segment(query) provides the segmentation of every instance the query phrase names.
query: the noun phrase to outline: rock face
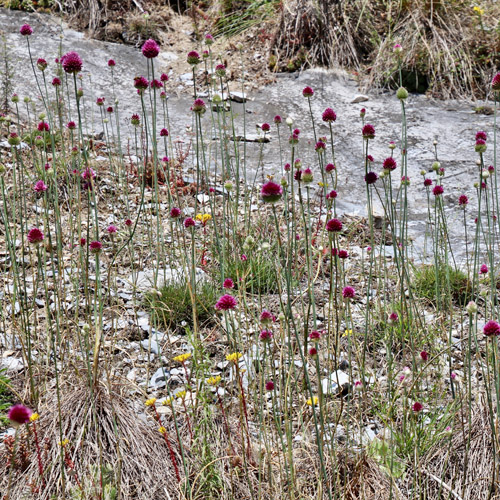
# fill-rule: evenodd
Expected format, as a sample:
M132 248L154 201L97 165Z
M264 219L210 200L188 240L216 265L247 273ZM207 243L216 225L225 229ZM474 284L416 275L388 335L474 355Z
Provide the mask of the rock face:
M376 131L375 138L369 142L369 153L376 159L370 169L380 173L383 160L390 155L389 141L396 141L395 157L399 166L392 174L393 189L399 189L402 174L410 177L409 202L410 236L415 238L415 246L422 250L427 206L427 199L420 172L424 169L433 180L436 174L430 173L434 157L433 141L437 140L438 159L446 170L443 180L445 206L454 206L460 194L468 195L473 209L476 197L473 185L476 173L474 139L476 130L492 130L494 117L474 114L471 104L457 101L435 102L422 95L410 95L406 102L406 117L408 128L408 172L402 173L399 149L401 137L401 104L394 92L361 94L355 80L344 73L322 70L310 70L297 74L278 75L277 82L249 95L231 91L231 107L234 112L235 137L244 137L255 123L271 122L276 114L294 119L293 127L301 130L297 153L306 165L310 165L317 179L319 175L314 147L315 135L311 124L308 100L302 97L302 90L307 84L315 90L311 102L316 128L316 136L326 136L330 142L330 128L320 117L328 106L335 110L338 119L332 125L338 180L337 211L366 216L365 173L362 144L360 110L366 108L365 122L373 125ZM106 97L106 104L113 104L116 96L119 103L122 141L135 135L128 119L132 113L140 113L140 101L133 87L134 75L147 75L146 61L138 49L123 45L86 39L83 34L65 27L61 42L61 22L52 16L0 9L0 22L6 35L7 46L17 48L9 52L13 73L13 89L22 99L26 96L32 97L40 113L42 105L29 67L27 45L17 31L27 21L35 30L29 40L34 60L41 56L50 63L44 75L51 82L55 69L54 59L60 56L60 42L64 53L71 50L79 51L83 61L82 84L86 109L94 111L93 133L101 132L100 120L95 110L95 97ZM253 179L258 168L258 178L281 172L280 141L288 153L287 128L283 123L281 141L275 139L266 144L258 142L238 142L240 151L245 151L242 167ZM179 85L185 91L168 100L174 141L189 141L188 132L192 124L192 89L185 85L192 75L170 75L167 92L176 92ZM456 255L463 256L462 213L450 209L448 227ZM165 57L158 57L156 64L159 72L164 70L173 53L165 51ZM110 83L111 75L106 62L112 57L117 64L114 70L114 96ZM493 152L490 147L485 155L485 165L492 163ZM271 133L276 139L276 132L272 124ZM207 112L206 124L210 123Z

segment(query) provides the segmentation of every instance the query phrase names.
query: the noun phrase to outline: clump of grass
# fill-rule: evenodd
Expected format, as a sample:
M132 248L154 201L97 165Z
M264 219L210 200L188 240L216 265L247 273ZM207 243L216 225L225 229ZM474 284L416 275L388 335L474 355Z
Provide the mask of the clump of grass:
M166 283L159 291L153 291L147 294L145 299L147 306L150 310L154 321L158 324L168 328L178 329L185 322L189 327L193 327L193 305L189 285L185 280ZM210 324L213 322L214 314L213 306L216 302L218 297L217 290L210 281L201 281L196 285L195 302L196 316L198 324Z
M414 269L413 285L415 294L419 297L427 300L434 305L437 305L439 299L436 295L436 289L440 293L445 294L446 287L449 279L449 289L451 297L456 305L463 306L470 300L471 295L472 283L466 274L460 270L456 269L451 266L440 266L436 273L435 265L423 265ZM436 277L439 282L436 284Z
M5 374L7 369L2 369L4 370L0 370L0 428L5 427L9 420L5 417L7 410L12 404L13 402L11 397L11 393L9 389L9 379Z

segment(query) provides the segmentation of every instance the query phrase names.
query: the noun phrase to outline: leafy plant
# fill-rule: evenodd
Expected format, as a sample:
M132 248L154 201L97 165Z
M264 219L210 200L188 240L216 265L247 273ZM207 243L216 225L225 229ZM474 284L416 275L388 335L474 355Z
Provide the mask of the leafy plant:
M0 372L0 428L7 425L8 421L5 415L7 410L12 404L12 395L9 389L9 385L10 381L6 375L6 369L2 369Z

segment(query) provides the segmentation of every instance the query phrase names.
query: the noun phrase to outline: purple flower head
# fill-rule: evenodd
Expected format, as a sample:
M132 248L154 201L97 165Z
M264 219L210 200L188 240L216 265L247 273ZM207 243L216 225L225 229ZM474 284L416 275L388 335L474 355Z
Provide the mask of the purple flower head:
M233 289L235 285L233 280L230 278L226 278L223 283L223 288L228 289Z
M314 91L310 86L306 86L303 90L302 95L303 93L303 96L308 98L313 96L314 95Z
M226 295L221 296L215 305L216 310L222 310L224 311L229 310L233 310L236 308L237 304L237 300L231 295L226 294Z
M141 92L147 89L149 85L149 84L148 80L144 77L142 76L138 76L134 78L134 86L137 90Z
M168 137L169 135L169 133L167 129L166 128L162 128L160 132L160 136L163 137Z
M159 45L156 41L152 39L147 39L143 45L141 50L144 57L151 59L157 57L159 53L160 49Z
M214 39L212 35L208 33L205 36L205 43L208 45L212 45L214 43Z
M187 60L188 64L193 65L193 66L199 64L201 61L199 53L195 51L190 51L187 55Z
M181 210L177 207L172 207L172 209L170 211L170 217L175 218L179 217L181 214Z
M336 169L335 165L331 163L328 163L325 167L325 171L328 172L330 172Z
M342 223L339 219L333 218L326 223L326 228L328 232L340 232L342 229Z
M397 164L393 157L387 157L383 162L383 167L385 171L390 172L396 169L397 168Z
M332 123L330 122L335 122L337 118L336 114L333 109L329 108L326 108L322 115L322 120L325 122Z
M326 145L323 141L319 140L315 145L315 151L320 153L325 151L326 147Z
M112 113L113 111L113 107L109 106L109 108L108 106L106 110L108 113Z
M194 102L192 107L191 108L192 111L201 115L202 114L204 114L206 110L206 106L205 102L201 99L196 99Z
M333 190L329 192L326 197L328 199L333 199L337 198L337 192L334 190Z
M459 198L458 203L459 201L459 205L465 208L469 201L467 196L465 195L461 195Z
M39 70L43 72L47 67L48 65L46 60L42 58L39 58L37 61L37 66Z
M185 228L195 227L195 222L193 218L189 217L185 219L183 223Z
M272 381L267 381L265 385L266 390L270 392L274 390L275 386L274 382Z
M133 225L133 223L131 219L126 219L124 222L125 226L129 227Z
M495 336L500 336L500 326L496 321L490 320L484 325L483 330L484 335L488 337Z
M108 226L106 230L109 234L113 234L117 232L117 227L113 225L109 225L111 226Z
M480 266L480 274L487 274L489 270L487 266L487 265L484 264Z
M486 141L482 139L477 139L476 142L475 147L475 151L479 153L483 153L485 152L487 148Z
M44 237L44 235L42 231L38 228L33 228L28 232L27 236L28 242L32 244L37 245L43 241Z
M22 425L28 423L32 414L32 410L25 406L21 404L17 404L12 406L9 410L7 416L10 421L14 424L18 425Z
M353 287L347 286L343 288L342 292L342 296L346 299L353 299L355 296L355 291Z
M69 130L73 130L76 129L76 123L73 121L69 121L66 126Z
M425 180L424 178L424 186L428 187L432 185L432 180L430 178L426 178Z
M365 181L368 185L373 184L378 180L378 175L374 172L368 172L365 176Z
M480 139L486 141L487 139L487 133L484 131L478 131L475 137L476 141Z
M277 126L278 125L282 123L282 119L280 115L276 115L274 118L274 122Z
M269 203L275 203L281 199L283 192L283 188L279 184L269 181L262 186L261 191L261 198L264 202Z
M109 59L107 64L109 68L110 67L115 67L116 65L115 61L113 59Z
M138 126L140 123L140 118L138 114L133 114L131 117L131 124L135 126Z
M226 74L226 66L223 64L217 64L215 68L215 72L216 76L220 77L224 77Z
M99 241L92 241L89 245L90 252L94 254L99 254L101 251L102 247L102 243Z
M364 118L364 117L366 114L366 109L364 108L363 107L360 111L360 117L363 118Z
M415 402L412 406L412 410L416 413L421 412L423 408L423 405L419 402Z
M262 330L259 335L259 339L264 342L269 342L272 340L273 334L270 330Z
M362 131L362 135L364 139L373 139L375 136L375 129L371 124L367 124L363 126Z
M44 182L43 180L40 180L36 182L34 186L34 191L40 193L40 192L44 192L47 190L47 186Z
M338 257L341 259L345 259L349 257L349 255L347 251L345 250L339 250L338 253Z
M49 131L50 128L48 123L41 121L38 125L37 127L39 132Z
M420 358L423 360L421 361L427 362L429 355L425 350L420 352Z
M270 125L267 123L263 123L261 126L261 130L264 132L266 132L270 131Z
M313 341L319 341L321 338L321 332L317 331L318 330L313 330L309 335L309 339Z
M500 73L497 73L493 78L491 84L492 90L495 91L500 91Z
M66 73L75 74L81 71L83 63L78 53L74 51L72 51L62 56L61 60L63 68Z
M260 315L259 320L263 325L268 325L275 321L275 317L271 312L267 310L263 310Z
M163 83L157 79L153 79L150 83L150 87L154 89L158 89L163 88Z
M33 32L33 30L29 24L26 24L22 25L19 31L22 36L30 36Z
M61 80L59 79L60 78L54 77L52 81L52 85L55 87L62 85L61 84Z
M166 73L162 73L160 77L160 80L165 83L166 82L170 79L169 78L167 74Z
M439 196L444 193L444 188L440 185L436 185L433 189L433 192L434 196Z

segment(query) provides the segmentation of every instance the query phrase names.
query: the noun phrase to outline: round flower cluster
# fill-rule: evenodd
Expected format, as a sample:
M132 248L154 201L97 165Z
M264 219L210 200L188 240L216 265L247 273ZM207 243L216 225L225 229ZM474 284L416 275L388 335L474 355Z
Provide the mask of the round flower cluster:
M66 73L73 74L79 73L82 69L83 64L81 59L78 53L74 51L72 51L62 56L61 60L63 68Z
M215 305L216 310L224 310L222 311L232 310L236 308L237 304L237 300L231 295L226 294L226 295L221 296Z
M142 53L146 58L151 59L157 57L159 53L160 49L160 48L156 41L152 39L148 39L143 45L141 51L142 49Z

